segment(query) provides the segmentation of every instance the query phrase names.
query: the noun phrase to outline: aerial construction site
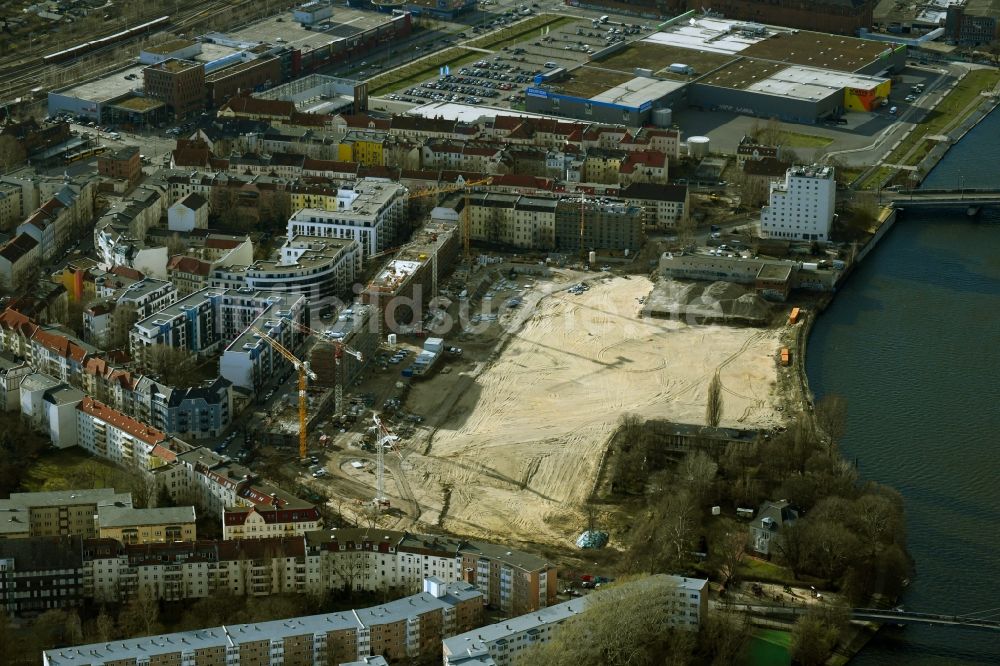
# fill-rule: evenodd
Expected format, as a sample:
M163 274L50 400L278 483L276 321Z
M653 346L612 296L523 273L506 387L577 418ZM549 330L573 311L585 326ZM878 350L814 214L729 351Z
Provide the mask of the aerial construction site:
M328 444L311 446L320 461L303 483L325 495L342 513L362 521L374 503L382 508L374 522L388 528L435 529L482 538L498 537L521 542L569 545L586 525L583 505L592 493L605 452L621 415L703 425L708 384L717 373L722 383L725 404L720 426L763 430L781 425L776 356L781 345L779 329L696 324L644 315L644 304L655 286L649 277L520 263L514 258L451 272L460 249L453 235L439 229L407 247L373 280L379 291L363 296L380 333L365 368L346 378L348 420L319 419L311 436ZM423 377L413 375L411 364L430 336L444 338L443 363ZM396 437L379 454L367 409L382 414L384 431ZM405 293L405 312L389 297ZM293 419L291 405L277 421ZM344 337L349 348L362 343ZM375 489L384 473L384 490Z

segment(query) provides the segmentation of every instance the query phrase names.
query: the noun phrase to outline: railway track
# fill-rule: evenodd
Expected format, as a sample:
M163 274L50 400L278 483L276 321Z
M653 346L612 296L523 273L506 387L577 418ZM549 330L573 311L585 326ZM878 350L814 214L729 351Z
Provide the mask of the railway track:
M44 88L43 92L112 71L125 63L120 60L109 61L108 56L118 49L158 34L168 33L179 34L192 31L209 18L221 15L232 16L234 23L242 19L246 9L261 4L258 0L245 0L235 3L224 0L217 0L213 2L190 2L182 4L179 12L169 15L171 20L149 32L135 35L59 63L45 62L44 56L59 51L58 47L50 45L35 48L31 55L20 55L17 60L6 62L0 59L0 106L12 103L15 99L28 97L33 89ZM58 81L59 73L75 67L81 70L69 81ZM265 9L277 11L295 3L283 2L269 4ZM95 35L89 40L80 37L79 44L115 34L113 31L105 35ZM141 20L146 21L155 19L157 14L152 13Z

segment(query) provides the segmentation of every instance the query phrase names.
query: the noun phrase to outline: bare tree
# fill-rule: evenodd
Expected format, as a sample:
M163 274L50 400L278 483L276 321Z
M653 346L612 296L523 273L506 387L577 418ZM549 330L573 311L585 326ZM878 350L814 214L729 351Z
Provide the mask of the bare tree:
M831 444L839 443L846 430L847 414L847 401L844 396L837 394L828 394L816 403L815 414L818 428L830 438Z
M124 349L128 348L129 342L129 334L138 319L138 313L136 307L130 304L117 305L111 315L110 322L108 328L106 346L110 349Z
M722 387L720 375L717 371L714 375L709 385L706 406L706 424L712 427L718 427L722 416L723 410Z
M736 582L739 574L739 567L745 559L747 546L749 539L748 531L742 527L738 525L724 532L713 548L718 573L726 585Z
M701 450L688 453L678 466L677 471L678 482L687 486L692 494L696 504L703 504L715 480L719 465L709 454Z

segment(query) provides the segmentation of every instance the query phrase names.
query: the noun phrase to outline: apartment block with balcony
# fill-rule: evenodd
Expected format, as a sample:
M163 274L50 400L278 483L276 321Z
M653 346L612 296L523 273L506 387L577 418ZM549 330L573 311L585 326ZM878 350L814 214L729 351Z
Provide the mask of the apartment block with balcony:
M41 536L12 540L0 540L0 609L11 615L35 615L54 609L75 607L82 604L82 538L78 536Z
M155 450L158 446L162 448L168 439L166 434L87 396L77 406L77 426L79 445L89 452L127 468L136 468L145 472L164 463Z
M419 594L370 608L248 624L233 624L185 632L47 650L42 654L43 666L118 666L137 663L162 664L225 664L229 666L304 666L314 664L339 664L384 654L392 662L441 659L441 640L481 621L482 601L479 592L467 585L428 580ZM469 618L466 624L460 623L457 618Z
M389 181L364 177L351 187L338 189L335 208L330 206L323 209L305 208L294 212L287 224L287 237L308 236L357 240L363 258L386 250L394 244L406 218L408 195L406 188L399 184Z

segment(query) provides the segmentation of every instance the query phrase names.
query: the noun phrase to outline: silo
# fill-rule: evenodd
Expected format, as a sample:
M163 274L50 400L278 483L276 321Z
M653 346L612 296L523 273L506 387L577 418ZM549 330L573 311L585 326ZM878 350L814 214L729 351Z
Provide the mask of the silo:
M693 136L688 138L688 153L691 158L703 158L708 156L710 151L710 141L709 137L703 136Z
M655 109L652 114L652 119L654 126L662 128L669 128L672 124L672 109L668 108L662 108L658 109Z

